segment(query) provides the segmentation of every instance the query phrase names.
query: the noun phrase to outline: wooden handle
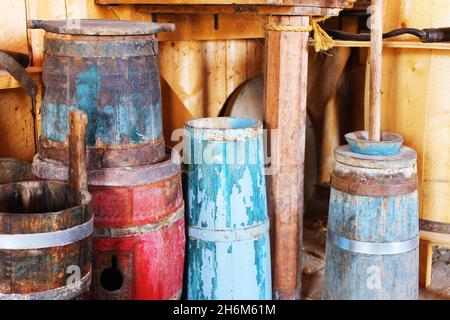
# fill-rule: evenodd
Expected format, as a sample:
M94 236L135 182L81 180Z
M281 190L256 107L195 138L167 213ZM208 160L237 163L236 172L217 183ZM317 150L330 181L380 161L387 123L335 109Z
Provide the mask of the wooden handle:
M369 126L369 140L374 141L381 141L381 100L382 68L382 58L383 36L383 0L372 0L371 31L371 44L370 67L370 83Z
M86 113L78 110L69 112L69 126L70 130L69 137L69 179L68 183L70 190L70 198L71 206L77 206L81 204L82 198L81 192L87 189L86 157L86 141L87 119Z

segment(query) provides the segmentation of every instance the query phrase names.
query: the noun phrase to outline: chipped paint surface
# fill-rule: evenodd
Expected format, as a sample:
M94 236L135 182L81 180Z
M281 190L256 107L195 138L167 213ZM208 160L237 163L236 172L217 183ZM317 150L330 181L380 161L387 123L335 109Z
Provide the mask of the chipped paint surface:
M270 247L268 229L268 220L263 159L263 148L262 135L242 141L221 141L204 139L212 134L200 135L200 139L192 132L191 139L185 140L190 148L191 162L188 166L187 179L187 207L189 230L187 295L188 299L271 299ZM244 136L236 132L235 136Z
M363 254L345 250L332 243L328 237L326 248L326 259L324 283L324 299L336 299L340 300L355 299L369 300L388 299L418 299L418 248L403 253L387 255L373 254ZM383 243L404 242L417 238L419 233L418 208L418 194L416 185L416 191L410 193L385 196L366 196L347 193L331 188L328 224L328 230L344 238L365 243ZM401 182L406 181L416 172L415 164L396 169L388 172L386 168L377 169L371 168L373 159L358 160L361 168L352 166L353 162L340 158L341 163L334 167L334 173L342 176L345 180L358 179L363 183L369 175L378 181L394 176ZM410 159L405 155L405 163L410 163ZM390 157L385 157L384 162L388 164Z
M89 147L114 146L147 143L162 137L162 125L160 87L157 60L151 48L152 41L149 37L131 38L126 41L118 42L114 38L73 36L69 39L46 35L46 51L43 75L44 84L46 88L42 108L42 137L57 143L66 143L67 132L67 114L72 109L79 109L88 113L88 121L87 143ZM122 46L128 53L121 56L118 51L112 49ZM57 48L62 48L69 51L64 54ZM86 46L90 49L84 52L79 50ZM135 50L145 46L145 51ZM102 49L101 54L95 52Z

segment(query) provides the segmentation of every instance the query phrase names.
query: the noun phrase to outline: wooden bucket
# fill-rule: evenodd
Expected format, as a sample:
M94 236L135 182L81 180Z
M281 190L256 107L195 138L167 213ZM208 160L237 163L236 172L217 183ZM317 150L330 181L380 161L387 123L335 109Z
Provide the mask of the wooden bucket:
M326 259L323 298L341 300L418 299L418 253L419 235L416 151L403 146L398 153L383 143L368 142L360 138L354 148L359 151L374 154L376 144L381 145L382 152L377 155L368 155L352 151L348 145L339 147L335 151L335 163L331 183L331 192L326 250ZM389 139L388 134L384 133L383 140ZM383 155L385 151L394 155Z
M92 206L95 218L95 230L93 254L93 277L90 295L91 299L138 300L161 300L178 299L181 295L185 250L184 203L182 195L180 159L178 153L174 151L168 152L163 162L154 165L103 169L91 169L87 172L89 188L92 195ZM67 176L67 168L60 164L44 162L37 157L33 164L33 171L36 176L42 179L66 180Z
M0 184L14 182L22 181L33 180L33 176L31 170L31 165L27 162L15 159L9 158L2 158L0 161Z
M188 224L187 298L191 300L257 299L272 299L271 280L269 230L269 221L267 212L262 123L256 120L237 118L205 118L189 121L185 124L186 132L184 152L187 169L186 177Z
M0 226L2 226L0 234L0 299L14 300L18 299L37 300L72 299L80 296L89 286L91 279L91 235L93 231L93 218L89 205L92 199L87 191L83 193L83 200L81 205L72 207L68 206L70 190L66 184L54 182L33 182L20 182L0 185Z
M67 138L68 128L65 120L70 110L79 109L87 113L88 117L87 141L88 151L88 168L95 168L144 165L160 162L165 156L164 139L162 133L162 126L160 84L157 56L158 44L155 33L173 29L173 25L139 22L100 20L74 20L73 22L61 20L62 21L33 21L31 28L46 30L43 75L43 83L46 89L41 108L41 136L39 144L39 154L41 158L68 164Z

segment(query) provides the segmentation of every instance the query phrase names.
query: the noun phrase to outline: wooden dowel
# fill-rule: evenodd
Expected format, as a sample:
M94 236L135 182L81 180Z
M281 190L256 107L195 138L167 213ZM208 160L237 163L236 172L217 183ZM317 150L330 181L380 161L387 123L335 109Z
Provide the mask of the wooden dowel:
M383 32L383 0L372 0L371 33L371 46L370 69L370 87L369 120L369 140L374 141L381 141L381 89L382 79L381 77L382 73L382 54L383 42L382 38Z
M69 137L69 179L68 183L70 190L70 198L71 206L76 206L80 205L82 200L81 193L83 190L87 190L86 156L86 141L87 119L87 114L78 110L69 112L69 126L70 130Z

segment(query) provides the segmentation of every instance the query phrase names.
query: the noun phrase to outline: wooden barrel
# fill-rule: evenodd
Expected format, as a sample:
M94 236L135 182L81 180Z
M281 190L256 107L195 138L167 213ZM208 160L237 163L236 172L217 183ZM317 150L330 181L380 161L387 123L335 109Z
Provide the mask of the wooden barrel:
M77 20L72 22L68 21L37 21L32 27L46 29L43 74L43 82L45 89L41 111L41 136L39 144L39 153L42 159L56 160L67 165L68 161L67 142L68 129L66 120L68 112L73 109L80 109L88 114L87 142L88 150L88 168L94 168L145 165L160 162L165 156L164 139L162 133L161 98L157 56L158 44L155 33L167 30L167 26L152 23L100 20Z
M90 295L92 299L137 300L161 300L178 299L181 295L185 250L184 203L182 195L180 161L178 153L174 151L167 154L163 162L153 165L132 167L101 169L92 169L87 171L89 188L92 195L92 207L95 218L95 227L93 257L93 277ZM43 179L65 180L67 176L67 168L59 164L44 162L37 157L33 164L33 173Z
M66 184L54 182L39 182L33 181L4 184L0 186L0 299L48 300L77 298L88 288L91 281L91 235L93 231L93 219L90 207L91 198L87 192L82 193L84 200L80 206L68 207L69 190Z
M264 168L263 134L261 121L238 118L205 118L190 121L185 124L186 132L184 148L185 161L187 165L187 202L188 224L187 298L193 300L256 299L272 299L271 282L269 228L269 222L267 210Z
M394 155L387 156L358 154L350 150L349 146L340 146L335 151L335 163L331 183L331 193L329 213L324 286L324 299L336 299L341 300L354 299L358 300L399 299L418 299L418 247L419 239L416 152L408 147L401 147L400 152Z
M0 158L0 184L12 182L25 181L29 180L33 180L33 176L31 170L31 165L27 162L16 159L10 158Z

